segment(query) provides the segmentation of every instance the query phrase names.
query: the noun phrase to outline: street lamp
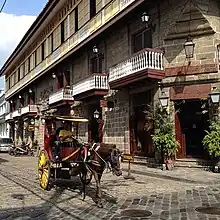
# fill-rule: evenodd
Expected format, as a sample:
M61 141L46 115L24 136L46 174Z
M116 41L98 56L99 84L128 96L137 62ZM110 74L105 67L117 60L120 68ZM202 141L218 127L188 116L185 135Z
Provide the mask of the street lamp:
M56 78L56 74L54 72L52 75L53 80L54 79Z
M29 93L32 93L32 89L29 89Z
M18 98L21 99L22 98L20 94Z
M45 125L45 119L43 117L41 120L41 124L44 125Z
M211 99L213 104L215 104L219 103L220 97L220 92L216 89L218 88L214 87L213 88L210 94L209 95Z
M184 45L185 52L186 58L193 58L194 54L194 52L195 42L194 44L190 37L188 37Z
M97 119L98 119L100 114L98 110L96 110L93 114L94 118Z
M162 107L167 107L168 105L168 101L169 97L163 90L162 93L159 97L159 100Z
M99 50L95 44L93 48L93 53L96 54L100 51Z
M31 125L34 125L35 124L35 120L33 119L31 119L30 122Z
M141 17L141 19L143 23L147 23L149 20L150 16L146 14L148 13L144 12Z

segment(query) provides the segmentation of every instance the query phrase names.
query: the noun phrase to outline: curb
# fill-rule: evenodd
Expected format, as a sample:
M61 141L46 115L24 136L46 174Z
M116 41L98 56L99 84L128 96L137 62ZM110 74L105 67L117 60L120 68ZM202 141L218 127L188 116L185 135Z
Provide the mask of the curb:
M157 173L150 172L146 171L140 171L131 169L131 175L132 173L141 175L146 176L154 177L163 179L167 180L171 180L179 182L189 183L194 184L204 184L208 185L213 184L217 184L220 182L216 180L216 181L209 182L192 180L183 178L175 177L161 174ZM126 172L129 170L126 168L122 168L122 171Z

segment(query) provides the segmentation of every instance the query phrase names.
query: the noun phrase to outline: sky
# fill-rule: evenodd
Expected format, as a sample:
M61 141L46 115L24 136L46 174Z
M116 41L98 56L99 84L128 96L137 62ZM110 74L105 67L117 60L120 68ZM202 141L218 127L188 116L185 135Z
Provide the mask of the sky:
M0 70L4 63L11 54L22 38L43 8L48 0L7 0L6 4L3 10L0 14ZM0 77L0 88L4 88L4 77ZM0 0L0 9L4 1L5 0Z

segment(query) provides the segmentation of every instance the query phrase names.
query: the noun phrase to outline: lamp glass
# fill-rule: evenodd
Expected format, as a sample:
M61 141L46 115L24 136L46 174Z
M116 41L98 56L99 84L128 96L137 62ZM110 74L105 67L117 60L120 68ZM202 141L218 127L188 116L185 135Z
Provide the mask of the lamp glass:
M218 103L220 99L220 93L216 93L218 92L214 93L211 93L210 96L213 104L214 103Z
M188 38L184 45L185 52L186 58L193 58L194 54L194 51L195 43L193 43L193 41L189 39Z
M45 119L43 117L41 120L42 125L46 124L45 123Z
M163 97L159 98L161 106L164 107L168 106L168 97Z
M95 45L93 48L93 53L98 53L98 49Z
M31 119L30 122L31 125L34 125L35 124L35 120L33 119Z

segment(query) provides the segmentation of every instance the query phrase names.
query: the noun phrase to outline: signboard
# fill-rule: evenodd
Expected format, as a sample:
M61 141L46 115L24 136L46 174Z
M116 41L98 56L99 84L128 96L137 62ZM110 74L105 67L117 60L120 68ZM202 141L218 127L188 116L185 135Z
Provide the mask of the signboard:
M134 161L134 159L133 155L129 154L123 154L123 159L125 160Z

